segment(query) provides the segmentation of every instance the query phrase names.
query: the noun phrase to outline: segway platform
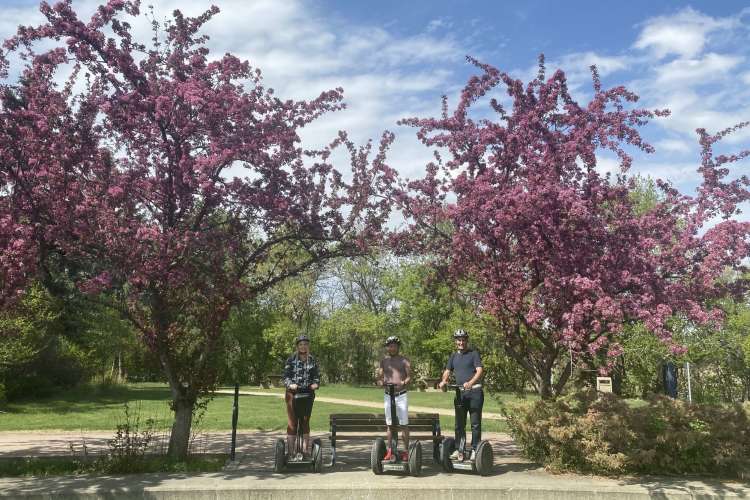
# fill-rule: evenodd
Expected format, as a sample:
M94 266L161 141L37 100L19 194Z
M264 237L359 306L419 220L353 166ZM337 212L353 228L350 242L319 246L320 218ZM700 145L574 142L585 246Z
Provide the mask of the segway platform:
M457 445L454 438L445 437L440 446L440 461L444 470L450 472L457 470L466 471L479 474L483 476L490 474L493 466L494 459L492 447L489 441L484 440L480 441L477 447L474 460L466 457L464 460L452 459L450 457L456 449ZM461 404L461 393L464 389L459 385L449 385L445 387L455 390L455 396L454 403L456 423L459 428L465 428L465 417L463 411L458 411L463 408ZM458 449L465 450L465 435L458 445Z
M311 414L313 399L313 392L298 392L293 395L293 408L297 421L297 433L295 441L295 450L287 450L287 444L285 439L278 438L275 444L274 472L280 473L285 471L289 468L298 469L303 469L308 468L313 472L318 473L322 472L322 443L320 438L316 438L311 441L311 452L309 457L304 458L301 451L303 447L302 418Z
M376 438L371 449L371 470L378 475L388 471L400 472L414 476L420 476L422 465L422 447L420 441L415 441L410 444L408 452L408 461L403 461L399 459L398 442L399 424L396 412L396 404L393 384L386 384L391 401L392 440L391 445L395 459L394 461L390 461L384 460L386 452L386 445L385 440L381 437Z

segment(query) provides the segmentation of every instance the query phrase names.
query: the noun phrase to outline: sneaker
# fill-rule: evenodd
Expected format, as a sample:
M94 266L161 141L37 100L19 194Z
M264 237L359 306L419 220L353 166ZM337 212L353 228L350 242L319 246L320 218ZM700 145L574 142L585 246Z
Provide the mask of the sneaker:
M403 461L408 461L408 452L404 451L401 451L400 454L400 460Z
M459 452L458 450L454 450L454 452L448 457L452 460L457 460L459 456Z
M476 457L476 450L472 449L471 451L470 458L471 461L474 461Z
M387 449L386 453L383 459L385 461L391 461L395 458L393 454L391 449Z

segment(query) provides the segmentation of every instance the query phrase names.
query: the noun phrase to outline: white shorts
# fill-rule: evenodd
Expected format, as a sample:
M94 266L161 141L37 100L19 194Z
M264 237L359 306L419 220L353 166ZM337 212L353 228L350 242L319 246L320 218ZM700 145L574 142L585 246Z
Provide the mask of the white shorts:
M396 407L396 414L400 425L408 425L408 392L395 397ZM392 425L391 418L391 402L389 394L385 394L384 399L385 419L388 426Z

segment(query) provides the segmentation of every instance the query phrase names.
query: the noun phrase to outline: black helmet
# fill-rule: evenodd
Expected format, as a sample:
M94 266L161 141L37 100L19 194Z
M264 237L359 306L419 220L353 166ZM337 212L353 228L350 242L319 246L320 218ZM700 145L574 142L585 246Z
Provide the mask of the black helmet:
M392 343L394 343L400 346L401 342L398 336L390 336L385 340L384 345L386 346Z
M468 339L469 335L462 329L457 329L453 334L453 338L456 339L463 338Z
M304 334L302 334L298 336L295 341L295 345L299 344L300 342L305 341L310 342L310 340L308 336Z

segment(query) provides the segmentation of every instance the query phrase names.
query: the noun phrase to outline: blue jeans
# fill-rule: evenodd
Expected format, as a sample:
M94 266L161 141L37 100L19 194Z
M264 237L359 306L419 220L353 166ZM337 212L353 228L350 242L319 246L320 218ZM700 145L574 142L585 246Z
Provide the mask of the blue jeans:
M481 388L468 391L462 391L460 399L456 398L454 402L456 413L456 422L455 432L456 448L461 450L461 443L465 443L466 438L465 429L467 411L470 416L472 437L471 442L471 448L475 450L481 439L481 423L484 398L483 390Z

